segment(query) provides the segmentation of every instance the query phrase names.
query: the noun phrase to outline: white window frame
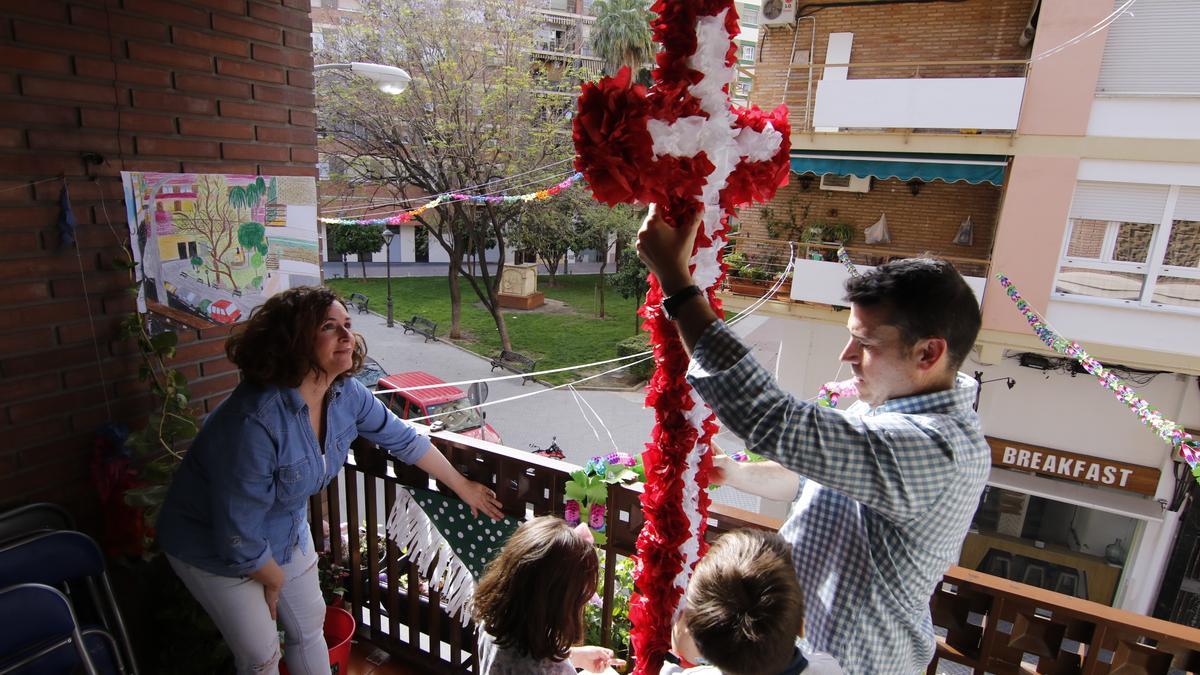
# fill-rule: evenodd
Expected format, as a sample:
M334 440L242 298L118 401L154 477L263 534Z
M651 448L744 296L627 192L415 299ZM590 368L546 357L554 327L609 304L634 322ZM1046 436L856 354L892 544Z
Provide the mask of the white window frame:
M741 47L741 60L753 62L755 59L755 45L751 44L743 44Z
M1068 227L1063 242L1052 288L1052 296L1057 299L1083 303L1116 306L1132 306L1159 311L1192 315L1200 315L1200 308L1186 307L1161 303L1153 301L1154 292L1160 278L1165 276L1195 279L1200 279L1200 267L1167 266L1163 263L1175 219L1175 212L1180 190L1179 186L1171 185L1159 222L1155 224L1147 257L1146 263L1132 263L1112 260L1118 228L1125 220L1108 221L1099 259L1069 256L1068 252L1076 218L1068 218ZM1138 273L1146 276L1138 300L1125 300L1059 292L1057 288L1062 270L1065 266L1105 271Z

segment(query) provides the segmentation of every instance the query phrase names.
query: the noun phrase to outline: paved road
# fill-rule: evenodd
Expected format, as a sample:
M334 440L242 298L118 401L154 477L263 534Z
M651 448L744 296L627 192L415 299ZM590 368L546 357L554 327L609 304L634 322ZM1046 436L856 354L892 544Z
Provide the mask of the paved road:
M487 420L502 437L505 446L528 451L530 442L545 447L555 436L570 463L582 464L593 456L616 449L631 453L641 452L653 426L653 411L643 407L643 392L577 391L578 398L565 388L553 390L533 382L521 386L519 378L489 383ZM510 374L506 371L492 372L486 359L441 341L426 343L420 335L405 335L399 324L389 330L384 318L374 313L352 314L355 329L367 339L369 355L374 358L390 373L421 369L450 382L487 378ZM713 493L713 498L748 510L765 512L778 517L782 515L784 505L759 500L729 488L722 488ZM717 440L724 448L739 448L743 445L731 434L721 434ZM514 395L525 397L506 402L499 402Z

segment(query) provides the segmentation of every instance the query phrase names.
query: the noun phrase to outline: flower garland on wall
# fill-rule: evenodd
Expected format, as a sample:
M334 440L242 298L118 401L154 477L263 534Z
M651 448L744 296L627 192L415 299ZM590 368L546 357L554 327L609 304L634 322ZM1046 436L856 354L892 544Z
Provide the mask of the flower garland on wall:
M1068 340L1055 331L1021 295L1009 278L1002 274L996 274L997 279L1040 340L1055 352L1074 359L1090 374L1096 377L1101 385L1113 392L1118 400L1127 405L1138 417L1143 424L1149 427L1163 440L1178 450L1191 469L1193 475L1200 483L1200 443L1177 423L1166 418L1156 409L1141 397L1128 385L1084 350L1077 342Z
M577 172L566 179L548 188L519 195L470 195L462 193L450 193L442 194L416 208L382 219L352 219L323 217L318 219L321 223L345 225L396 225L411 221L428 210L452 202L467 202L478 205L487 204L493 205L545 201L571 187L582 178L583 174Z
M649 89L634 83L627 67L614 77L583 85L573 131L577 153L576 168L585 175L596 199L603 202L655 204L667 224L685 227L699 214L701 223L692 257L694 279L716 310L722 312L714 294L726 272L720 256L729 232L728 218L735 206L770 199L788 177L789 126L784 105L767 114L756 107L731 107L727 91L736 58L737 15L732 0L657 0L652 7L654 39L663 45L653 75L656 84ZM650 330L657 368L648 387L647 404L655 408L655 426L643 457L647 481L641 500L646 522L637 539L636 595L631 603L632 639L639 673L658 673L670 644L670 630L693 567L705 550L704 536L709 499L705 491L711 466L710 442L718 427L710 409L694 394L684 377L688 361L676 331L661 311L662 289L652 276L645 305L639 310Z

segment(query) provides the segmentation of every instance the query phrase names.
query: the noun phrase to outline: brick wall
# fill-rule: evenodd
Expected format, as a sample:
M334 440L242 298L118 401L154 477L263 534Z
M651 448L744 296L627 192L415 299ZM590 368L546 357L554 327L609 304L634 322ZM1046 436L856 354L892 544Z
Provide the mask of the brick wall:
M794 42L796 51L789 77L788 64L793 55L793 32L787 27L763 28L761 62L756 66L751 101L763 107L773 108L781 102L788 103L794 128L803 122L808 82L808 58L803 58L810 48L814 20L816 29L815 48L811 50L812 63L824 63L830 33L849 32L854 34L850 63L920 63L956 61L1028 59L1030 49L1018 46L1018 38L1028 19L1033 0L968 0L959 3L880 4L876 7L833 7L822 10L799 22ZM850 68L848 78L976 77L1023 76L1024 69L1016 66L965 66ZM813 69L812 91L815 96L816 82L822 78L821 69Z
M128 236L119 174L120 170L316 175L309 0L0 0L0 271L0 424L5 442L0 447L0 508L37 500L62 502L93 527L95 497L87 471L95 429L109 420L135 424L144 416L150 399L136 377L138 361L132 342L116 340L115 329L121 317L134 310L127 274L111 267ZM190 380L193 397L207 412L237 383L236 371L223 355L223 328L182 330L177 364ZM56 222L61 175L65 177L79 223L78 246L60 250ZM100 164L85 162L84 152L98 153Z
M788 213L795 214L795 221L802 227L815 221L848 223L854 227L854 237L849 246L879 251L881 255L890 250L911 253L930 253L951 257L989 259L1002 189L986 183L977 185L936 181L923 184L918 195L913 196L907 183L896 179L874 180L868 193L833 192L818 189L818 178L814 176L808 190L803 189L800 177L793 174L790 181L765 208L772 211L772 220L787 220ZM756 237L769 237L761 205L742 210L739 219L742 233ZM886 212L891 242L885 245L866 245L864 230L875 223ZM952 241L961 223L969 215L974 225L974 242L972 246L954 245Z

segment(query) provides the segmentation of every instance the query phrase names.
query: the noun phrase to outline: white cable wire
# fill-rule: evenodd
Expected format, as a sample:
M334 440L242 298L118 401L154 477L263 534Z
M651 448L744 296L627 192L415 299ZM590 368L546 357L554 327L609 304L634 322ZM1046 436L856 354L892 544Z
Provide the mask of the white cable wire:
M413 422L420 421L457 413L521 399L570 386L594 379L623 369L650 359L654 357L646 357L633 363L624 365L596 374L584 377L572 382L557 385L547 388L524 393L505 398L455 410L417 418L411 418L406 421Z
M485 378L399 388L381 389L374 390L376 395L408 392L450 386L467 386L477 383L488 383L520 378L538 377L544 375L585 369L638 358L651 355L653 351L642 352L600 361L525 373L521 373ZM727 323L731 327L749 316L773 297L787 277L787 273L792 269L794 262L794 254L780 277L766 293ZM630 363L623 367L635 365Z
M1030 61L1037 61L1049 57L1101 32L1122 15L1126 13L1137 0L1128 0L1124 4L1092 27L1070 39L1033 57Z
M574 386L569 386L568 389L571 393L574 401L579 409L581 414L592 431L595 438L598 442L600 439L598 432L592 423L587 413L580 402L580 396Z
M605 431L612 446L614 453L620 450L614 439L608 426L603 419L598 413L582 395L576 392L577 399L582 402L595 417L597 421ZM574 387L572 387L572 392L576 391Z
M401 388L375 390L374 395L403 392L449 386L470 385L476 383L485 383L575 370L637 358L638 360L615 367L597 374L590 375L570 382L458 409L417 418L409 418L409 422L416 422L521 399L585 382L653 359L652 350L640 353L586 364L558 368L532 373L517 374L497 377ZM771 298L786 278L786 273L791 270L795 259L793 246L793 253L783 273L773 286L761 297L749 306L727 325L732 325L749 316ZM597 413L597 418L605 429L616 448L616 443L607 427ZM838 376L842 372L839 366ZM584 404L591 408L584 399Z

